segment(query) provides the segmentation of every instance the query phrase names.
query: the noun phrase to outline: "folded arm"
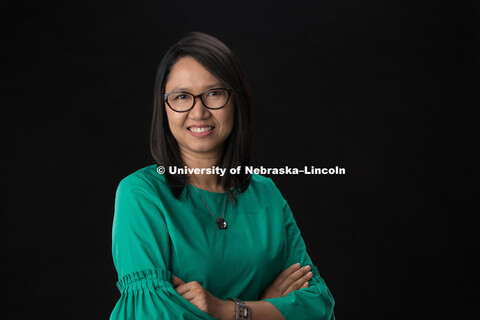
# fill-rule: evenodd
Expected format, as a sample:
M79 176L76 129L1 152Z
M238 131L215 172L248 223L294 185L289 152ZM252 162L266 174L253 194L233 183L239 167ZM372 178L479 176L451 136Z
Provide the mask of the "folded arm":
M284 269L295 263L299 263L303 266L309 265L311 269L312 275L307 288L301 288L281 297L263 299L263 301L267 301L271 303L281 312L285 319L305 320L310 319L332 320L335 319L333 310L334 306L334 300L325 282L320 275L318 269L313 263L307 252L305 243L288 204L280 194L279 196L283 203L283 212L285 224L287 256Z
M114 262L119 278L117 285L121 293L120 297L111 315L111 320L130 319L143 319L147 320L164 319L188 319L213 320L214 318L196 307L180 296L175 290L172 275L168 268L170 264L170 241L168 231L154 187L147 179L141 176L129 176L121 181L117 189L115 201L115 210L112 234L112 251Z

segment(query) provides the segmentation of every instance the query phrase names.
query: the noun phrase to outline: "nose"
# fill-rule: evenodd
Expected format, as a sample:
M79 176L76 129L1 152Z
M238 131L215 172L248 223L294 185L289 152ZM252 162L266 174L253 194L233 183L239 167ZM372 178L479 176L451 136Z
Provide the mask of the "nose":
M196 97L193 108L189 111L189 117L196 120L208 118L211 114L209 110L204 106L202 101L200 97Z

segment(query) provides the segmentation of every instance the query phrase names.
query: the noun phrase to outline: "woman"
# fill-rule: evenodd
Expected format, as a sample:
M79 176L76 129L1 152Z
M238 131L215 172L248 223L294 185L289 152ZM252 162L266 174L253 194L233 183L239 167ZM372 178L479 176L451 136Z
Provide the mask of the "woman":
M169 49L161 63L156 78L154 108L151 131L151 152L157 164L145 167L124 178L119 184L116 195L113 229L113 258L119 277L118 286L121 296L111 315L112 319L333 319L333 298L307 253L304 242L288 205L271 179L258 175L247 175L242 168L250 164L251 128L251 97L243 71L238 60L228 47L214 37L194 31ZM209 169L213 172L179 172L172 169Z

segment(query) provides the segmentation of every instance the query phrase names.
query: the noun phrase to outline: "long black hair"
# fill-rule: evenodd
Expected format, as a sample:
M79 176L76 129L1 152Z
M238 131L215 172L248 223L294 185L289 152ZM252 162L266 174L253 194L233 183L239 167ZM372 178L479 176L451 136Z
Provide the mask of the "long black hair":
M223 152L219 166L226 169L226 173L220 179L229 199L237 200L235 195L244 192L249 186L251 175L246 175L243 169L250 164L252 151L252 98L245 75L244 71L236 55L223 43L213 36L199 32L191 32L170 48L161 61L156 76L154 92L154 102L150 136L150 148L152 156L157 164L166 167L165 176L173 195L178 198L182 192L187 182L187 176L183 174L171 174L167 171L169 166L184 167L178 145L169 127L164 101L165 87L171 67L182 57L192 57L222 82L226 86L232 90L232 97L234 105L234 125L231 133L224 143ZM231 174L230 168L242 167L239 174Z

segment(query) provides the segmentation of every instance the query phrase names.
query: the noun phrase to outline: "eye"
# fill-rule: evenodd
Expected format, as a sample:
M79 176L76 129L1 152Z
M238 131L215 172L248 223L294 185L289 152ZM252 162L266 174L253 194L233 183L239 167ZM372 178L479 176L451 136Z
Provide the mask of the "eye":
M177 94L173 96L173 99L176 100L182 100L187 99L189 98L187 94L181 93L179 94Z
M224 92L221 90L212 90L208 92L208 96L220 96L224 95Z

